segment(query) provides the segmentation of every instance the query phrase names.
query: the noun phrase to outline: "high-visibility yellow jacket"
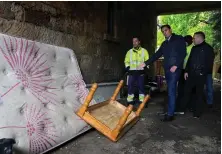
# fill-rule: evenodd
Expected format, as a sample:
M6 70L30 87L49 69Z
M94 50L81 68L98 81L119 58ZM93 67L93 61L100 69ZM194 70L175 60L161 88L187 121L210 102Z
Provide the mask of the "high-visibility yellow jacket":
M130 70L142 70L145 68L142 68L140 69L136 67L140 66L140 64L148 60L149 59L149 55L147 50L141 47L137 50L133 48L128 51L125 57L125 67L128 68L126 67L130 66Z
M186 65L190 55L192 47L193 47L193 44L189 46L186 48L186 56L184 60L183 68L185 69L186 67Z

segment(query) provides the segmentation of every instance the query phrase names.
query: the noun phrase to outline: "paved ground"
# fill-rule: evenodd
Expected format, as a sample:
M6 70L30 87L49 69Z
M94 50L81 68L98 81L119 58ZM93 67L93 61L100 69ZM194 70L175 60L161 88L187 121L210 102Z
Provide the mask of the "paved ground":
M215 87L215 104L214 109L210 110L206 108L205 113L200 120L193 118L191 112L183 116L178 116L175 121L168 123L163 123L158 119L160 118L157 114L157 112L162 110L162 105L164 102L164 94L159 94L155 95L149 103L149 106L143 111L142 116L139 122L121 139L116 143L112 142L98 132L94 130L89 131L81 136L58 148L49 153L56 154L131 154L129 153L136 154L184 154L216 154L221 152L221 112L220 108L221 103L221 99L220 84Z

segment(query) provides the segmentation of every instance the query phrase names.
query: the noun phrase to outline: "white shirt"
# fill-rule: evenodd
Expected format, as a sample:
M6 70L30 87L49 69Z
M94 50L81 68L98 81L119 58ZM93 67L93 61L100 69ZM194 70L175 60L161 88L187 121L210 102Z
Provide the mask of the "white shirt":
M167 39L169 42L170 40L172 35L168 38Z

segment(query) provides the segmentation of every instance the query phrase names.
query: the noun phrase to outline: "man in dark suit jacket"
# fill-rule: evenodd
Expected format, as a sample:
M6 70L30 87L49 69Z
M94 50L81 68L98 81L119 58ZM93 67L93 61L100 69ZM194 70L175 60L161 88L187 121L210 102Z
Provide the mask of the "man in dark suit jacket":
M162 25L161 30L166 39L162 44L159 49L149 60L144 63L140 65L140 67L144 67L151 64L152 63L157 60L163 55L164 57L164 68L165 74L168 90L168 113L163 117L165 118L161 120L164 121L170 121L174 120L174 113L175 107L176 95L177 83L181 74L181 70L183 69L183 65L184 59L186 55L186 44L183 37L179 35L172 33L171 27L168 25Z

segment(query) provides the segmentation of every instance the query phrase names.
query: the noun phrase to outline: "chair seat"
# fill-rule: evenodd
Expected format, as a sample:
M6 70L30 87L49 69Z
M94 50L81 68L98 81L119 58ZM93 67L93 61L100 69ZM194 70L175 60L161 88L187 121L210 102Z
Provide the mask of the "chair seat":
M116 101L116 97L118 94L123 84L123 80L122 80L117 87L113 95L109 100L95 104L91 106L89 106L89 104L91 100L92 99L97 87L97 86L96 82L92 87L89 94L81 108L77 111L77 115L88 123L93 127L106 136L111 140L115 142L116 141L134 125L138 120L141 112L149 98L149 95L146 96L136 111L133 111L133 107L134 106L130 105L127 107Z

